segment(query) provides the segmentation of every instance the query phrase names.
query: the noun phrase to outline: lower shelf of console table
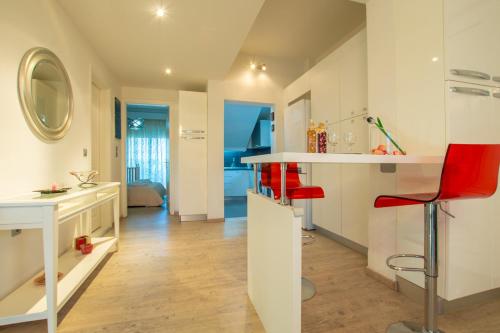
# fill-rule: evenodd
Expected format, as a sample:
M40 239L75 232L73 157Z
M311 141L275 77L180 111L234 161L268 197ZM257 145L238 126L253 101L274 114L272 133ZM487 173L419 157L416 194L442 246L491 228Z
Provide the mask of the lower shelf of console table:
M63 273L64 275L57 285L57 306L59 310L70 298L92 272L101 262L105 258L107 254L113 250L117 241L116 237L98 237L91 240L94 245L94 249L90 254L84 255L75 250L69 250L60 257L58 263L58 271ZM5 325L29 321L47 319L47 306L44 286L38 286L32 281L35 277L40 275L43 271L38 273L6 297L0 303L0 325Z
M30 193L13 197L0 198L0 230L21 229L41 229L43 238L44 270L35 275L0 301L0 326L30 321L47 319L47 333L57 333L57 313L103 260L111 250L118 250L119 234L119 182L99 183L93 188L82 189L77 187L64 194L44 196ZM77 251L70 249L58 257L59 231L59 226L70 221L75 221L75 231L79 234L85 234L90 235L92 230L92 210L109 203L112 205L113 236L91 238L95 248L90 254L84 255ZM35 285L33 279L45 272L46 276L45 287ZM64 274L60 281L57 281L58 271ZM30 247L29 251L37 250Z

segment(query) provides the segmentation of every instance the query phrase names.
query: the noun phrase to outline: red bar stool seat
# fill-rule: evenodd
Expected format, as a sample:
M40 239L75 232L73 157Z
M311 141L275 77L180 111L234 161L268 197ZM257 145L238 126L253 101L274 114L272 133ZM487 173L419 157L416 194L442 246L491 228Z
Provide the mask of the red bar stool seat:
M304 186L300 181L298 163L287 163L286 176L286 197L291 200L298 199L311 199L324 198L324 192L322 188L318 186ZM261 179L263 187L268 187L272 189L275 201L281 199L281 171L279 163L266 163L261 165Z
M304 186L300 181L298 163L287 163L286 170L286 185L285 189L287 198L291 200L302 199L311 199L324 198L324 192L322 188L318 186ZM267 163L261 165L261 181L263 186L271 188L273 192L274 200L281 200L281 168L280 163ZM302 301L308 300L314 296L316 291L315 286L309 279L302 277ZM310 240L302 244L303 246L312 244L315 238L311 235L303 235L302 237Z
M438 308L437 289L438 267L438 241L437 207L441 208L449 216L453 216L441 207L441 203L452 200L457 200L487 198L494 194L497 188L500 159L500 144L449 144L442 170L439 191L434 193L423 193L392 195L382 195L376 198L374 205L377 208L424 204L425 227L424 244L424 255L406 254L393 255L387 259L387 265L392 269L399 271L406 271L423 272L425 276L425 307L424 326L407 322L401 322L390 325L386 331L390 333L439 333L437 322ZM406 257L423 259L424 267L420 268L397 266L391 263L391 260Z
M317 186L299 186L301 187L293 188L287 188L286 195L287 193L287 197L293 200L298 199L311 199L324 198L324 192L322 188Z
M390 207L410 205L424 204L430 202L434 201L434 200L438 194L436 191L432 193L422 193L406 194L402 194L393 196L385 195L378 196L375 202L375 207L378 208Z

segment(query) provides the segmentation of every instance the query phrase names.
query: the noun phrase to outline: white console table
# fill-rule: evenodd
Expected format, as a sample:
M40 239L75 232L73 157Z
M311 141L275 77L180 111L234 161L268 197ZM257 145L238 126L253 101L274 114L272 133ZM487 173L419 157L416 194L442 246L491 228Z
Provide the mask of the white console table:
M81 189L76 186L66 194L52 195L28 194L19 196L0 199L0 230L6 230L39 228L43 230L43 245L44 263L46 278L46 287L36 286L32 279L43 272L38 273L0 301L0 325L5 325L22 322L47 319L49 333L55 333L57 328L57 313L111 250L118 249L119 229L119 189L120 183L115 182L103 183L89 189ZM86 226L86 233L90 235L91 230L91 210L107 202L112 202L113 210L114 237L97 237L91 239L94 246L92 253L84 255L72 248L58 257L58 226L80 216L80 228L83 233L82 226L84 221ZM64 275L61 280L57 281L57 273L61 271Z

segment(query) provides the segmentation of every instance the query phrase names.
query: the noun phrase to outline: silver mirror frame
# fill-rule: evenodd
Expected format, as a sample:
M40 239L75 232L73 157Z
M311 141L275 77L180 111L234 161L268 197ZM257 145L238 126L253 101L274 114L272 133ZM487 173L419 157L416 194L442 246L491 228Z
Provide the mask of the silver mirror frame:
M70 80L62 62L53 52L45 48L40 47L36 47L27 51L23 57L18 72L18 95L25 119L33 133L42 140L50 142L62 139L70 128L73 116L73 95ZM61 73L66 85L68 96L68 111L62 124L57 128L49 128L41 121L37 114L32 94L32 79L33 73L36 67L40 62L46 62L52 64Z

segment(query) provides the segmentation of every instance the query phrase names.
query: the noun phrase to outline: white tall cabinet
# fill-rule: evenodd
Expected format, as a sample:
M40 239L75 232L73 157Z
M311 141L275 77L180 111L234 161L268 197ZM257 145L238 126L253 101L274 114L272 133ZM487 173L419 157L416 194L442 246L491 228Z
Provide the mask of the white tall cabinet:
M178 185L179 191L179 213L181 221L204 220L207 218L207 94L203 92L199 92L179 91L179 150L178 155L179 159L178 163L179 177Z
M368 126L365 119L367 112L367 71L366 30L363 29L313 68L309 72L311 99L311 118L317 121L327 121L336 136L336 144L330 144L327 152L364 153L369 152L368 133ZM321 164L314 164L312 168L312 184L321 184L325 192L325 200L313 200L313 223L320 227L365 247L368 245L368 208L365 203L368 202L368 182L369 166L363 165L348 166Z
M371 0L367 3L369 87L370 112L383 117L396 132L398 139L410 153L432 154L443 153L448 143L500 143L500 59L500 22L497 17L500 12L500 0ZM450 219L443 215L439 215L439 295L448 301L500 287L500 267L498 263L500 228L498 221L500 213L500 195L496 194L491 199L450 202L449 209L457 218ZM369 240L385 238L385 245L369 255L369 268L387 276L384 259L386 254L403 253L423 254L423 207L401 207L378 210L372 214L385 214L384 219L390 222L383 225L370 217L370 225L377 224L378 228L370 229ZM405 193L435 191L439 185L440 168L401 167L392 179L383 178L390 189L386 193ZM422 274L396 273L400 276L423 287ZM378 176L372 173L374 183Z

